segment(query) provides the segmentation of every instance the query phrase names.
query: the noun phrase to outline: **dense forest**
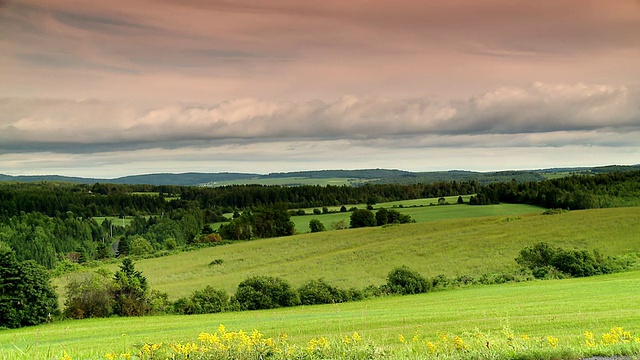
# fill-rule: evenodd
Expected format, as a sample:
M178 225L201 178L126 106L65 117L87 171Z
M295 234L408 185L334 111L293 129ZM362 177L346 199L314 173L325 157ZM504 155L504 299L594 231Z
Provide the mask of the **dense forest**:
M469 204L476 205L496 204L501 202L534 204L549 208L581 209L626 206L640 206L640 171L613 171L586 175L576 175L541 181L508 181L483 185L475 181L463 182L458 181L411 184L369 184L357 187L347 186L298 186L294 187L247 185L237 185L213 188L189 186L157 185L80 184L47 182L35 183L8 182L0 183L0 241L10 246L19 261L33 260L48 268L53 268L62 260L79 263L122 255L143 255L232 240L289 235L295 232L289 218L291 209L357 204L373 204L391 201L473 194ZM114 226L113 218L95 219L108 216L129 217L131 223L126 226ZM212 230L208 223L232 221L218 233ZM228 218L223 215L234 213L234 219Z
M627 172L612 172L593 175L577 175L538 182L527 182L519 183L515 181L496 183L480 187L472 202L476 204L496 204L501 202L514 203L523 203L542 206L549 208L557 208L577 210L581 209L635 206L640 206L640 171L631 171Z

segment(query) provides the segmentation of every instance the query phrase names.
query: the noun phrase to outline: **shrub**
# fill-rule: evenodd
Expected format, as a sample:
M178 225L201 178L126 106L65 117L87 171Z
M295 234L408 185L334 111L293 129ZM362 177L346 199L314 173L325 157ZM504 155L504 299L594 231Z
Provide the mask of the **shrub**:
M312 219L309 223L310 232L314 233L317 232L321 232L326 230L324 225L320 220L316 219Z
M113 291L113 286L109 274L93 272L78 274L71 278L65 287L66 291L66 296L64 316L75 319L99 317L108 317L113 314L114 300L112 295Z
M299 288L298 291L300 298L301 304L306 305L337 303L356 300L362 298L362 293L355 289L343 290L330 285L322 279L311 280Z
M392 270L387 277L387 284L392 292L404 295L409 294L415 294L427 292L431 289L431 283L421 275L405 266L401 266Z
M219 234L215 233L210 233L199 238L198 243L207 244L215 243L219 243L222 241L222 237Z
M282 279L276 277L260 276L255 276L247 279L240 283L234 297L242 310L249 310L268 309L282 307L294 306L300 304L300 300L297 292L293 289L289 283Z
M365 209L354 209L350 217L350 227L352 228L369 227L376 226L376 219L372 211Z
M217 289L211 286L208 286L203 289L196 291L188 298L182 298L174 303L174 311L179 314L205 314L222 312L228 309L230 299L226 291Z
M598 252L594 252L593 254L583 250L568 250L557 247L552 247L545 243L541 242L529 247L522 249L515 261L524 268L530 269L536 278L561 278L567 276L582 277L612 272L612 262L608 259L603 259Z

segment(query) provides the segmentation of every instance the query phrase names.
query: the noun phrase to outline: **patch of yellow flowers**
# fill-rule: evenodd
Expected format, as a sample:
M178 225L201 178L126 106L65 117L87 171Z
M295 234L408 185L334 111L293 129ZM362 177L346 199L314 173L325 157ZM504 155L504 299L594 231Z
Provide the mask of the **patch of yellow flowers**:
M519 353L552 353L556 350L572 350L577 353L586 354L618 354L622 352L636 354L640 354L640 337L634 337L630 331L626 331L621 327L613 327L609 332L602 335L599 341L591 331L584 332L584 345L575 346L570 343L561 343L559 338L553 336L539 337L531 337L525 333L518 336L507 325L503 327L501 336L494 336L477 331L475 333L452 336L439 332L433 337L424 337L417 332L413 336L411 342L407 341L403 333L398 335L399 342L404 345L405 349L412 353L412 357L419 358L469 359L478 358L510 358ZM616 346L623 346L627 345L626 351L622 348L612 348Z
M494 336L477 331L460 335L449 335L443 332L436 333L434 337L425 337L416 331L409 342L402 333L398 335L398 340L402 345L401 349L390 352L370 343L365 343L358 332L341 336L336 340L332 341L324 337L314 337L304 346L289 343L287 334L283 333L275 339L266 337L257 330L247 333L243 331L227 331L224 325L220 325L215 333L202 332L198 336L196 342L174 343L165 344L161 343L142 344L136 353L107 353L103 356L108 360L119 360L134 359L138 360L225 359L251 360L268 359L282 360L291 359L309 360L322 359L368 359L402 357L426 359L469 359L481 357L502 358L509 358L518 353L559 351L564 349L579 350L579 354L620 354L622 349L627 349L626 353L640 354L640 338L620 327L615 327L598 338L590 331L585 331L583 340L576 346L562 342L555 336L531 337L526 334L516 334L506 325L503 329L501 336ZM73 360L68 353L64 352L61 360Z

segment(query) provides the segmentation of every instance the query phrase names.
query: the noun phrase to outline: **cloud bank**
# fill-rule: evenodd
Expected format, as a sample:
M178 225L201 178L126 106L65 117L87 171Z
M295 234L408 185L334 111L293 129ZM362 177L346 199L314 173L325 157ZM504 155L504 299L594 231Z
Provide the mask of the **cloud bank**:
M372 96L345 96L332 101L268 101L249 98L235 99L213 104L176 104L168 106L146 107L94 100L11 98L0 99L0 149L4 152L37 152L84 153L140 149L192 147L239 143L267 143L277 141L308 141L347 140L364 144L406 147L505 146L557 146L570 145L639 146L640 140L640 94L624 86L581 84L550 84L537 82L525 87L503 87L463 100L443 101L431 98L392 99Z

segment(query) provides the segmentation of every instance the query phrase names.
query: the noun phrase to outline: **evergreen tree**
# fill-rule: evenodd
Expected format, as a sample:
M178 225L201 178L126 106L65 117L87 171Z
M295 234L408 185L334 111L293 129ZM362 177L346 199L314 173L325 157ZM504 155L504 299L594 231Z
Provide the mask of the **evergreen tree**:
M18 262L12 249L5 244L0 242L0 327L14 328L24 326L36 325L48 321L54 315L58 313L58 305L57 296L51 284L47 270L33 261Z

